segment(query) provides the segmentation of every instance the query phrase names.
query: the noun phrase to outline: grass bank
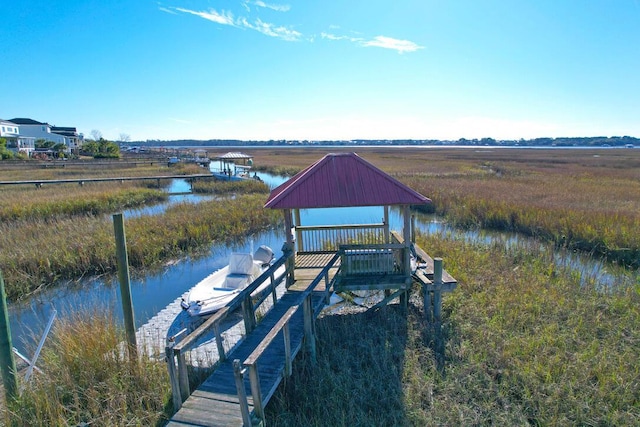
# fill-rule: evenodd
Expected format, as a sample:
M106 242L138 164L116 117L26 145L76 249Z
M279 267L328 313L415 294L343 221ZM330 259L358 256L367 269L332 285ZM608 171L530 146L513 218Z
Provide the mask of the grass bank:
M513 231L554 243L558 246L594 254L627 267L640 268L640 202L640 181L631 177L585 175L571 178L561 174L546 174L534 171L518 172L506 170L501 173L483 173L461 177L437 176L400 176L403 181L421 193L430 195L434 202L434 210L454 224L461 227Z
M211 179L206 181L202 180L195 181L192 186L193 192L200 194L210 194L225 195L238 193L245 194L261 193L267 195L269 192L269 187L264 182L257 180L227 181L215 180Z
M115 187L111 184L99 184L80 187L76 185L66 184L43 190L38 190L31 188L2 193L3 197L3 203L0 207L0 221L33 220L46 220L50 219L86 215L92 216L159 202L168 199L167 193L157 189L151 189L129 184Z
M9 299L19 298L39 288L63 279L74 280L84 276L115 272L116 267L115 248L112 220L109 216L82 216L70 218L58 218L43 220L14 221L0 224L0 268L3 272ZM134 268L147 268L208 246L213 242L227 243L252 233L258 232L276 224L280 219L278 212L261 209L265 199L263 195L249 195L221 201L210 201L197 204L186 203L170 207L164 214L130 219L125 222L130 266Z
M600 292L592 281L583 286L576 274L555 267L552 251L533 246L507 247L500 244L486 245L465 242L441 236L420 236L417 242L431 254L444 257L446 267L459 281L458 290L444 297L443 332L445 340L444 370L438 369L431 331L425 323L422 302L414 294L407 317L390 306L378 312L327 316L318 321L318 363L314 368L306 358L296 362L293 376L275 396L267 409L269 425L286 426L416 425L637 425L640 421L640 372L637 361L640 344L640 285Z
M146 426L161 425L170 409L171 391L165 362L152 361L142 356L139 363L131 364L125 356L116 350L125 339L123 331L117 328L113 316L103 313L81 313L72 318L57 321L38 362L42 373L35 373L17 402L4 406L2 410L5 426L60 426L67 425L126 426L135 425Z

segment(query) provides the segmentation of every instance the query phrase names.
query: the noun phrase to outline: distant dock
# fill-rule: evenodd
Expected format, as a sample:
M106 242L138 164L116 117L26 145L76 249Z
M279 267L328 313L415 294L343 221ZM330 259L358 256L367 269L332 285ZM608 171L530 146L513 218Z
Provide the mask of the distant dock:
M194 174L190 175L178 175L158 176L136 177L119 177L97 178L81 178L67 179L45 180L31 180L9 181L0 181L0 185L35 185L37 189L45 185L60 184L78 184L82 186L87 183L98 182L120 182L141 180L142 181L147 180L157 181L159 187L160 180L175 179L182 179L192 182L197 179L209 179L213 178L213 174Z

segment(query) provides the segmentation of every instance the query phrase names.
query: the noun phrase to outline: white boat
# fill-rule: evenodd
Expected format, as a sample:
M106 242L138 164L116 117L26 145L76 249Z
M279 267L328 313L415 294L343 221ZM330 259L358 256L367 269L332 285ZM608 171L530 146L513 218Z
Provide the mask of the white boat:
M260 246L253 256L249 253L232 253L228 265L206 277L190 290L187 296L182 298L181 307L188 312L190 316L200 316L212 314L228 304L244 289L248 286L272 265L274 258L274 252L267 246ZM267 278L252 294L253 296L259 293L271 284L271 278ZM281 265L276 271L273 277L277 280L285 273L285 266Z

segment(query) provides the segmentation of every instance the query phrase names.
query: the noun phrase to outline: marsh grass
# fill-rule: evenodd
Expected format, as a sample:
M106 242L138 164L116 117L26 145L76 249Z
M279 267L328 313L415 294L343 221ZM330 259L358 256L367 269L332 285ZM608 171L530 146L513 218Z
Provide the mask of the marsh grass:
M252 194L257 193L266 194L270 191L268 185L261 181L250 179L252 180L232 181L210 180L198 180L193 183L192 188L194 193L207 194L212 194L225 195L238 193L247 194Z
M552 250L537 246L470 243L444 236L419 236L417 243L431 254L444 257L446 268L459 282L457 290L444 296L443 333L445 340L444 371L437 370L436 356L419 295L415 289L406 317L390 306L375 313L327 316L318 320L318 361L316 367L306 358L295 362L293 375L277 393L267 408L269 424L281 426L429 425L637 425L640 421L640 372L636 358L640 348L640 285L610 289L605 293L597 291L598 284L584 285L572 271L555 267Z
M16 426L93 425L99 426L158 425L167 418L171 393L166 364L141 357L138 363L130 363L125 355L116 350L125 339L123 331L117 327L112 314L101 312L80 312L69 318L58 320L47 341L38 364L43 373L35 373L19 399L3 409L6 425Z
M290 177L294 175L300 171L302 167L296 166L289 166L277 165L265 166L259 165L253 167L253 170L258 171L266 172L275 175L283 177Z
M0 223L0 268L3 272L9 299L19 298L39 288L63 279L72 280L86 276L115 272L116 265L112 218L107 216L78 216L69 218ZM276 211L262 209L264 195L249 195L221 201L207 201L196 204L186 203L170 207L164 214L141 218L133 218L125 222L130 267L135 268L148 268L209 246L212 242L227 243L277 224L280 219Z
M449 221L461 227L513 231L552 242L559 246L592 254L631 268L640 268L640 154L640 150L616 149L604 150L530 150L483 147L463 149L358 147L357 151L362 157L434 201L429 211L445 216ZM330 150L313 148L272 150L267 154L256 150L256 163L268 167L276 167L281 164L302 169L316 161L328 152L353 151L354 147L344 148L335 147Z
M0 221L31 220L42 220L83 215L97 215L158 202L167 199L168 195L161 190L144 188L130 184L119 185L115 187L111 184L100 183L81 187L76 184L62 184L42 190L36 190L31 187L2 192L3 202L0 208Z
M422 194L430 194L438 213L444 215L454 224L464 227L514 231L555 243L559 246L591 253L632 268L640 267L640 213L640 181L630 179L585 177L578 179L568 179L562 176L532 174L525 176L509 177L492 175L471 179L443 177L435 177L428 179L409 177L402 180Z
M180 174L175 172L181 169L168 168L166 161L158 161L154 163L139 164L115 161L86 161L82 162L71 162L65 163L64 167L44 168L42 164L33 162L26 162L14 165L4 162L0 162L0 181L50 180L63 179L102 178L110 177L114 178L125 177L148 176Z

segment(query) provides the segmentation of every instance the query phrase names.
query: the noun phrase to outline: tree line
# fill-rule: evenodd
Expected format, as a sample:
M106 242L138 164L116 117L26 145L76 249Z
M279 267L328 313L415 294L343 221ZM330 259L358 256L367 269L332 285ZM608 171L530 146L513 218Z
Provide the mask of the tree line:
M492 146L571 147L622 147L631 145L640 146L640 138L628 136L598 136L596 137L575 137L541 138L510 140L497 140L493 138L468 139L462 138L455 140L419 139L366 139L344 140L249 140L221 139L199 140L188 139L176 140L158 140L136 141L135 145L158 146L188 146L192 147L231 146L255 146L316 145L333 145L337 146L346 145L430 145Z

